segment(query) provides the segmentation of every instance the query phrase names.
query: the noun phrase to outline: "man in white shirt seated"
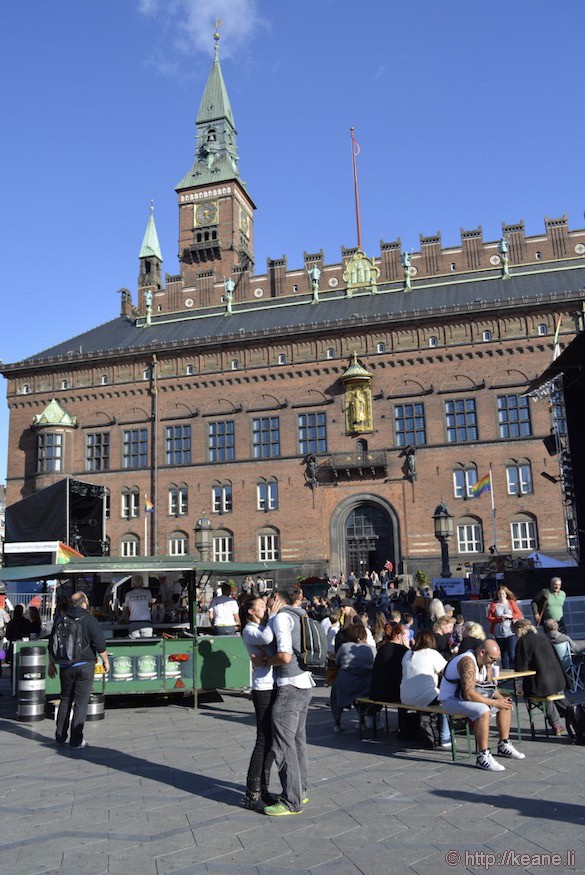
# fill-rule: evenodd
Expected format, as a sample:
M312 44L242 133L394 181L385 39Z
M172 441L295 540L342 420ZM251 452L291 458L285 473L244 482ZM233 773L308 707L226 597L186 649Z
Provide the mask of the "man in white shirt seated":
M144 587L144 582L141 575L133 575L131 582L132 587L125 597L124 608L128 616L128 620L130 628L129 633L129 637L133 639L153 636L153 629L151 615L151 606L154 602L152 594L149 589Z
M239 616L239 610L237 602L231 595L231 586L228 582L221 584L221 595L213 598L210 604L209 611L209 618L216 635L234 635L238 630L240 625Z

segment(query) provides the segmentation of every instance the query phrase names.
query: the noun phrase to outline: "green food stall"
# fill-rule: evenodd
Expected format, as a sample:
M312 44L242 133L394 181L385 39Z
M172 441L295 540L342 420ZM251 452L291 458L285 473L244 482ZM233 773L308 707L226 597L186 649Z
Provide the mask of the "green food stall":
M103 626L110 662L110 670L106 675L97 667L93 692L112 696L144 694L191 694L196 707L198 692L221 689L245 689L250 686L251 664L240 635L212 635L210 630L197 628L196 595L206 584L260 574L274 579L280 570L289 581L296 565L292 563L215 563L187 554L183 556L129 557L82 557L61 565L0 568L0 579L7 581L46 581L55 593L82 590L88 594L93 612ZM111 620L102 609L103 595L108 587L124 585L134 574L142 574L144 578L180 574L186 596L186 608L178 612L174 622L153 622L154 637L134 639L126 638L128 625ZM14 695L18 694L19 656L21 648L39 645L47 648L48 638L15 642L12 671ZM53 679L46 676L46 693L48 697L58 696L60 688L58 676Z

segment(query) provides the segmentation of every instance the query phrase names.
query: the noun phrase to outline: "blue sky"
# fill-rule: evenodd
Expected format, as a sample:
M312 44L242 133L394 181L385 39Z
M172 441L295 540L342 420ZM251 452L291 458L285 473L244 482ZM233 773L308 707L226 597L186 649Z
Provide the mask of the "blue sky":
M571 228L583 227L583 40L585 9L582 0L553 4L540 0L482 3L465 0L293 0L55 0L12 1L0 7L3 136L0 143L4 254L1 360L12 363L118 315L120 287L136 288L139 251L152 197L166 272L176 273L178 214L174 187L193 162L195 117L212 58L214 19L222 18L220 56L238 130L241 174L258 208L255 223L257 272L265 272L266 258L287 255L289 268L302 266L303 252L324 249L326 262L339 262L341 247L356 245L349 128L353 125L362 151L358 159L364 248L369 255L379 254L379 241L401 237L404 249L419 249L419 236L442 232L443 245L457 245L460 230L483 226L484 239L499 239L502 222L525 221L529 235L544 231L544 216L568 215ZM5 474L8 418L5 402L0 407L0 481Z

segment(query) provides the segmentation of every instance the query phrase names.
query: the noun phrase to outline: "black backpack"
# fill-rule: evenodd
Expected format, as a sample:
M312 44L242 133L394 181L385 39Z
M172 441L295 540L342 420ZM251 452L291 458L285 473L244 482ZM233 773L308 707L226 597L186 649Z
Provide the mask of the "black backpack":
M49 652L54 663L59 664L75 663L80 660L82 649L82 632L81 617L75 618L65 615L61 615L55 622L50 635L49 646Z
M309 671L315 668L325 668L327 656L327 637L323 628L317 620L311 618L305 614L301 615L291 608L286 607L282 609L297 618L300 623L300 630L301 646L300 651L294 651L301 669Z
M565 719L566 723L566 728L573 744L585 746L585 707L583 702L579 704L571 704L567 706Z

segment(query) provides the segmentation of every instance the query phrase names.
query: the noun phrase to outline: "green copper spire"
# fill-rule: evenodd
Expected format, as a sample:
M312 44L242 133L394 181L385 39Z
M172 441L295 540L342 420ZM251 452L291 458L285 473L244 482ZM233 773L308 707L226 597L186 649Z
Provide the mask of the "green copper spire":
M158 237L154 220L154 205L151 200L150 210L150 214L140 251L139 258L150 258L154 257L162 261L162 256Z
M191 169L176 187L176 191L195 186L213 184L233 179L239 179L238 160L239 160L236 139L237 133L230 103L220 66L218 47L219 34L215 32L214 37L215 42L213 63L201 101L196 122L197 131L195 157L195 161Z

